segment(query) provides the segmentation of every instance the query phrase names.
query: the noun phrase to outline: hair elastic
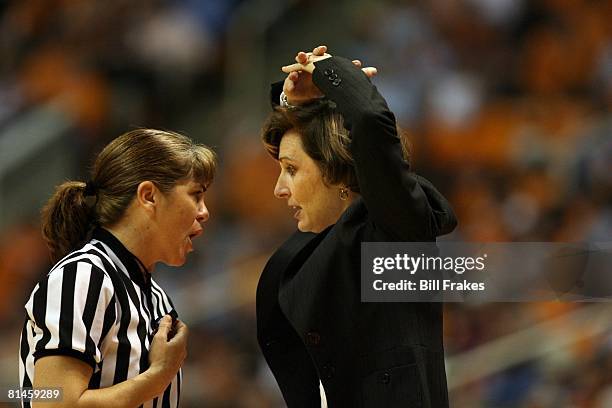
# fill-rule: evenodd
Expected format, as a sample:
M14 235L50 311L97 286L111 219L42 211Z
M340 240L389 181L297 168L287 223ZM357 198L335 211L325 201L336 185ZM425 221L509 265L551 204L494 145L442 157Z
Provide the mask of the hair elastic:
M93 196L97 195L97 188L94 182L90 180L88 180L85 185L84 194L84 196Z

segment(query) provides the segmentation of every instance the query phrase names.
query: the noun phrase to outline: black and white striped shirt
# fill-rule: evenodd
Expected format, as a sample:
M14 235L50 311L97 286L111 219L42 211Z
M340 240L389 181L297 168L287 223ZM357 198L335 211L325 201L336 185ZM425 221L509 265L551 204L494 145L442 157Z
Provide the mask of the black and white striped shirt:
M21 387L32 387L37 358L51 355L64 355L77 358L92 366L94 370L89 385L90 389L104 388L122 382L143 372L148 368L148 352L156 323L166 314L178 316L170 299L157 283L152 279L140 261L123 246L119 240L106 230L99 228L94 232L92 240L82 248L69 254L52 268L48 276L36 285L26 305L26 320L21 334L19 371ZM142 406L146 407L178 407L182 375L180 370L164 393ZM30 407L29 402L22 402L23 407Z

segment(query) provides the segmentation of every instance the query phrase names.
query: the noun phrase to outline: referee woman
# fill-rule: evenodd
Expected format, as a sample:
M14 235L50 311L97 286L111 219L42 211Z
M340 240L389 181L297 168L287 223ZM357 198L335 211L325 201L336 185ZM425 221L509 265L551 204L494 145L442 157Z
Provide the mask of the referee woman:
M22 387L62 388L62 401L44 402L44 407L178 407L182 379L180 368L186 354L188 328L180 321L169 297L149 275L157 261L177 267L185 262L187 254L193 250L192 239L202 233L202 225L209 217L203 195L213 178L216 164L214 152L177 133L147 129L138 129L124 134L107 145L96 159L91 180L86 183L71 181L61 184L43 210L43 234L55 265L46 277L37 284L25 306L26 318L20 341L20 382ZM30 407L30 401L22 401L23 407Z

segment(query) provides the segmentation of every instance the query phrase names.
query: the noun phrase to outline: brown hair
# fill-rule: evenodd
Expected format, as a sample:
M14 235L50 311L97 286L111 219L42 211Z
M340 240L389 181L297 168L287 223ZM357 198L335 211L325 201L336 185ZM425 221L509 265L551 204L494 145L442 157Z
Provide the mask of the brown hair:
M328 184L343 184L356 193L360 191L353 158L350 149L351 137L348 130L344 126L344 120L334 107L333 102L325 101L290 109L276 107L266 120L262 129L261 138L266 150L278 161L279 149L282 138L287 131L294 130L299 134L305 153L314 160L322 173L324 182ZM409 161L409 143L405 133L400 131L400 139L404 160Z
M77 181L68 181L58 186L42 211L42 234L50 250L52 262L56 262L85 241L95 225L111 226L120 220L134 197L139 184L144 181L151 181L164 193L168 192L179 182L190 179L198 180L207 188L213 180L216 166L216 154L204 145L197 144L187 137L176 132L148 129L136 129L120 136L109 143L98 155L93 166L92 176L88 184Z

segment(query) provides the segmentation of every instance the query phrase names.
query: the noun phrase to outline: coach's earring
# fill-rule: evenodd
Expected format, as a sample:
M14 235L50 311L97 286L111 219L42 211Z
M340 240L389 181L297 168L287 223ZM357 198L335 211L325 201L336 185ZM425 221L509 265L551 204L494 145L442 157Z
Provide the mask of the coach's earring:
M345 187L341 187L339 191L339 196L341 200L345 201L348 199L349 195L349 190Z

